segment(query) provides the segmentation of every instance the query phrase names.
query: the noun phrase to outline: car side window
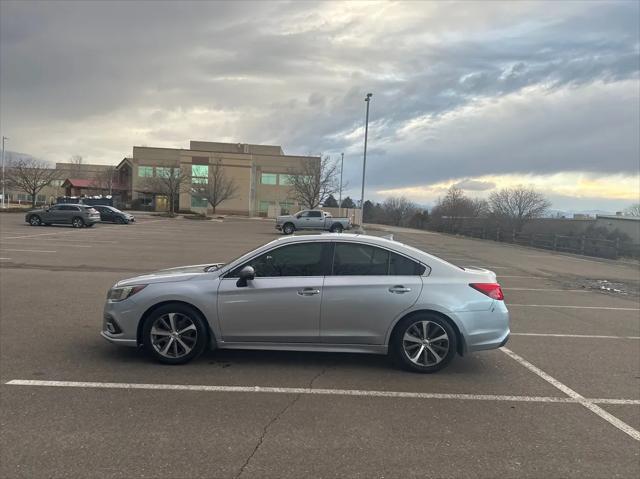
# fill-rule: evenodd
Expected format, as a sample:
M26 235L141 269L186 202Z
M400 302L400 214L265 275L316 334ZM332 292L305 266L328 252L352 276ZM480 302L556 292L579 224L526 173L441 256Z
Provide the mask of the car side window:
M309 217L309 213L311 212L307 211L304 211L299 214L299 217L304 218Z
M327 243L311 242L305 243L289 245L271 250L249 261L234 269L226 278L237 278L240 270L246 266L252 266L255 271L255 277L317 276L323 276L325 272L326 257L325 253Z
M389 256L389 251L368 245L353 243L337 243L335 247L333 266L333 275L379 275L386 276L388 272Z
M427 267L410 259L395 253L390 253L389 270L389 275L399 276L418 275L423 275Z
M309 213L309 217L317 218L322 216L322 213L319 211L310 211Z

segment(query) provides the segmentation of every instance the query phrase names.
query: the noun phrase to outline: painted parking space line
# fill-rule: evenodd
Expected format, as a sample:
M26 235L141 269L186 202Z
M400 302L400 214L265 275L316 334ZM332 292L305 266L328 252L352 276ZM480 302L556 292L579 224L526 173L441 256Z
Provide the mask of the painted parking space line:
M307 388L249 386L225 386L203 385L170 384L128 383L104 382L58 381L48 380L31 380L15 379L6 382L5 385L22 386L85 388L139 390L152 390L243 393L301 394L314 395L376 397L416 399L442 399L488 401L524 402L543 403L563 403L574 404L587 401L594 403L628 405L640 405L640 400L629 399L593 398L582 398L543 396L492 395L482 394L431 393L373 390L358 390Z
M586 398L526 360L509 349L501 346L500 350L524 367L538 376L592 412L637 441L640 441L640 432L623 421L609 413L600 407L591 400Z
M13 236L11 237L0 237L0 240L22 239L29 238L57 235L64 234L70 234L76 232L76 230L71 230L73 231L63 231L59 232L47 233L31 235Z
M62 243L58 241L54 240L46 240L46 246L77 248L92 248L92 245L78 244L72 244ZM3 248L6 242L0 242L0 250L10 251L10 249ZM11 241L14 243L18 243L23 244L23 241ZM31 244L28 246L45 246L41 244L35 245ZM16 251L18 250L13 250Z
M640 336L621 336L599 335L566 334L542 333L513 333L513 332L509 334L512 336L521 336L544 337L576 338L599 339L612 339L635 340L640 340Z
M11 260L11 258L0 257L0 260Z
M506 275L498 274L497 276L500 278L512 278L533 279L547 279L551 276L535 276L515 275Z
M640 308L615 307L595 306L589 306L567 305L555 305L523 304L507 303L507 306L512 307L529 307L552 308L575 309L605 310L624 311L640 311Z
M55 253L58 251L52 250L42 250L22 249L8 249L2 248L0 251L22 252L43 253Z

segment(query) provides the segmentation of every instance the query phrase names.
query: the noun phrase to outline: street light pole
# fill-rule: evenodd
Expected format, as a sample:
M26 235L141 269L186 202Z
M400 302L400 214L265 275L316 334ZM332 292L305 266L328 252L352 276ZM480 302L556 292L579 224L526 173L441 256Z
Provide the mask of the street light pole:
M343 169L344 153L341 153L341 162L340 179L339 200L339 215L341 218L342 214L342 199L343 179Z
M5 140L6 140L10 139L2 135L2 209L6 208L5 187Z
M373 94L368 92L365 98L366 106L365 134L364 145L363 165L362 180L362 185L360 206L361 212L361 223L365 222L364 221L364 195L365 185L366 163L367 146L368 132L368 126L369 112L370 100Z

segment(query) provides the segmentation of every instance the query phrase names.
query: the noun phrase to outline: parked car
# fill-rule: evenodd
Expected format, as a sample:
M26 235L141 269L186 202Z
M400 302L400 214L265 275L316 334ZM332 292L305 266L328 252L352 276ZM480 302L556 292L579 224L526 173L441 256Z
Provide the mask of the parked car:
M95 205L92 207L99 212L102 222L109 222L113 223L126 224L131 222L135 222L135 217L129 213L124 212L114 207L105 205Z
M339 233L352 227L351 219L347 218L333 218L330 213L319 210L304 210L292 215L281 215L276 218L276 229L280 230L285 234L291 234L297 230L321 230Z
M411 371L430 373L442 369L458 354L497 348L505 344L509 336L509 316L495 272L478 268L464 269L417 249L392 240L372 236L345 234L323 234L279 238L226 264L217 263L174 268L120 281L109 290L104 312L102 336L113 343L131 346L142 346L153 358L168 364L184 363L197 357L206 349L255 349L390 354L398 364Z
M43 208L31 210L26 214L25 219L31 226L35 226L57 224L71 224L74 228L89 227L93 227L95 223L100 222L100 215L94 207L81 204L58 204L51 206L47 206Z

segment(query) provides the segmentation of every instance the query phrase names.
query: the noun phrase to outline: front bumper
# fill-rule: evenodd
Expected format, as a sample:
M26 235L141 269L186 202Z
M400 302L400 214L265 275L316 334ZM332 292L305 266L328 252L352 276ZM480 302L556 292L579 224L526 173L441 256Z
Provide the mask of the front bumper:
M103 338L115 344L134 347L138 345L138 327L139 321L144 312L140 306L131 298L121 302L106 302L104 308L101 334Z

